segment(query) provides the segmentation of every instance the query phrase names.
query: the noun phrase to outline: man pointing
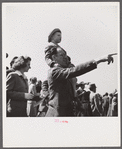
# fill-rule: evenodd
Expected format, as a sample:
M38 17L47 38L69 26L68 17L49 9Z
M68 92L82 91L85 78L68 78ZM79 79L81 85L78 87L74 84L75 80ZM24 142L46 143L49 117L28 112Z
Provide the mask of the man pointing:
M55 47L55 45L51 50L51 56L52 60L56 62L58 65L54 67L49 69L48 74L48 80L50 97L49 106L48 110L46 114L46 117L54 117L61 116L59 117L68 116L74 116L73 113L73 104L72 104L74 99L73 92L73 88L70 79L84 74L97 68L98 64L102 63L103 62L108 62L108 64L112 62L113 62L113 57L110 55L100 58L96 60L92 60L82 64L80 64L74 67L68 68L67 56L65 52L59 47Z

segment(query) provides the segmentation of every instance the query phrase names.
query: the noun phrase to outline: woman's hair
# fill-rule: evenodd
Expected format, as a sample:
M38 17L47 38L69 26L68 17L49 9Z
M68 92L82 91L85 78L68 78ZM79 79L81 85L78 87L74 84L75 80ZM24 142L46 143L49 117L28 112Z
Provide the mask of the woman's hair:
M26 56L27 57L21 56L16 59L15 60L13 65L13 69L16 70L20 70L21 68L25 68L26 67L26 63L29 61L31 61L31 58Z
M32 77L31 79L30 77L30 82L33 84L37 82L37 78L36 77Z
M19 58L16 56L11 60L10 65L12 67L15 61L15 59Z

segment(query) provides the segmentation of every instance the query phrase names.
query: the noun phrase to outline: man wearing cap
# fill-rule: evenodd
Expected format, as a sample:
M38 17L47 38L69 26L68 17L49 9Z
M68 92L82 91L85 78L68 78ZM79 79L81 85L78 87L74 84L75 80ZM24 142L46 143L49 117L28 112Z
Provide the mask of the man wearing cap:
M102 116L103 111L102 108L102 96L98 93L96 93L96 86L93 82L93 85L92 82L89 86L90 92L90 102L92 111L92 115L95 116Z
M49 99L48 106L49 104L48 110L46 114L46 117L52 117L74 116L73 113L73 104L72 104L74 99L72 83L71 84L70 79L84 74L97 68L97 65L102 62L108 62L110 63L114 59L110 56L109 55L105 57L96 60L92 60L88 62L81 64L78 65L74 67L68 68L67 57L66 53L59 47L53 47L53 49L51 49L51 56L52 60L58 64L58 65L54 67L49 69L48 74L49 95L50 101Z

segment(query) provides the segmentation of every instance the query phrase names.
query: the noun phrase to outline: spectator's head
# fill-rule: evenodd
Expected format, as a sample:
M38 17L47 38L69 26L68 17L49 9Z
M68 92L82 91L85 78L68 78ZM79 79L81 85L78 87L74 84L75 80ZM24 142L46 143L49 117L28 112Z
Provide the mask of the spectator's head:
M90 83L92 84L89 84L89 87L90 91L96 92L96 85L94 83Z
M58 64L64 68L67 68L69 63L66 52L59 47L53 47L51 50L51 56L53 61Z
M35 77L31 77L30 80L31 84L36 84L37 80L37 78Z
M15 60L13 65L13 69L16 70L22 70L24 72L29 72L27 71L31 68L30 65L31 58L26 56L27 57L21 56L16 59Z
M80 88L79 87L83 90L85 88L85 84L82 80L82 82L76 84L76 87Z
M18 57L16 56L11 60L10 65L11 69L12 68L15 61Z
M108 95L107 91L103 96L104 98L104 96L108 96Z
M113 93L110 93L109 96L111 98L113 98Z
M48 42L60 43L61 41L61 30L57 28L56 28L49 34L48 38Z
M6 70L9 70L8 66L7 68L6 66Z
M8 53L6 53L6 59L8 57Z
M38 80L36 84L36 85L41 86L42 86L42 81L40 80Z

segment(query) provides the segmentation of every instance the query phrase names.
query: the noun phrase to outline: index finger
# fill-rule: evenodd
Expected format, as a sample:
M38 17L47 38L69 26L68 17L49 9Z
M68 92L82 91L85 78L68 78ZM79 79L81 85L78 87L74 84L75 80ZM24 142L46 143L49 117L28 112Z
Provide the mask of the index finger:
M114 54L109 54L109 56L117 55L117 53L112 53Z

